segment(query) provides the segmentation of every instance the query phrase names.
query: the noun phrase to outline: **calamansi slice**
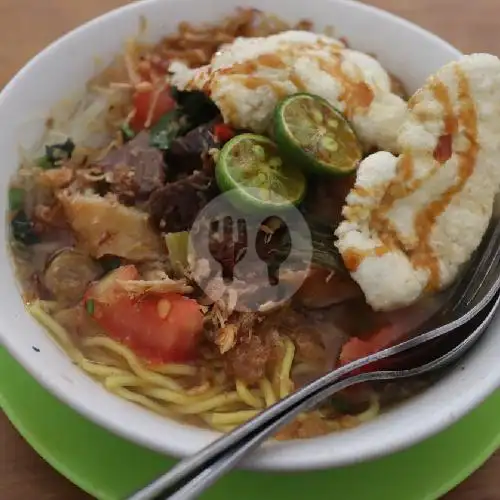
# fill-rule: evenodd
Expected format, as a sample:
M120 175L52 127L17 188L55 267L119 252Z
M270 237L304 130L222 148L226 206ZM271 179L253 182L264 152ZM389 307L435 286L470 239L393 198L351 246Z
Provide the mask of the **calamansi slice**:
M242 134L235 137L225 144L219 155L216 167L216 178L219 188L223 191L233 191L246 205L250 204L256 207L272 207L277 208L291 204L296 205L302 200L306 190L306 179L300 168L288 162L284 162L280 156L276 144L264 136L249 134Z
M349 124L342 114L321 97L311 94L301 93L289 96L279 103L274 113L274 136L280 150L285 158L292 158L306 170L322 174L345 175L353 173L362 157L362 149L354 132Z

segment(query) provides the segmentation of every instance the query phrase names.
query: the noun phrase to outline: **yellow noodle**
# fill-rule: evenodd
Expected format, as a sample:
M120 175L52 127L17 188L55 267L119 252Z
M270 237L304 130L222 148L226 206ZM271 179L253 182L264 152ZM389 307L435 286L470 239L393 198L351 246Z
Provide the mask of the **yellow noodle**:
M145 367L131 350L113 340L105 337L84 338L83 343L90 359L86 358L74 345L68 332L45 311L52 309L50 303L35 303L28 307L34 317L48 329L74 362L91 375L99 379L108 390L118 396L162 415L198 415L212 428L222 432L229 432L239 425L257 415L263 406L270 407L280 398L286 397L293 386L290 376L295 350L294 344L287 338L283 339L284 348L283 357L276 365L273 377L274 384L266 378L259 381L259 390L249 389L240 379L235 382L235 390L228 392L227 377L223 371L216 372L212 384L207 381L194 389L185 389L176 381L166 375L192 377L200 373L200 368L191 365L167 364L159 366ZM327 425L332 431L353 427L374 417L380 412L380 405L377 397L373 394L368 410L358 415L347 415L334 419L324 419ZM311 413L298 415L298 419L303 422Z
M56 341L65 349L70 358L79 364L84 358L81 352L76 349L71 341L69 336L65 329L60 325L46 312L42 309L41 305L38 301L28 305L28 310L32 315L36 319L51 332Z
M276 403L277 400L275 395L273 389L271 382L266 378L265 379L261 379L259 382L260 388L264 398L267 407L269 407Z
M222 433L226 433L230 432L235 429L238 425L220 425L212 423L211 418L211 414L206 414L208 415L200 415L202 419L206 422L208 426Z
M147 388L142 391L146 395L161 400L179 405L191 405L209 400L220 394L223 388L215 388L198 395L192 395L182 394L162 388Z
M130 369L125 361L121 358L113 357L108 352L104 352L102 349L94 348L90 349L86 348L84 353L86 358L98 363L117 368L121 369L130 373Z
M234 430L239 425L217 425L209 423L209 425L215 429L216 430L222 433L228 433Z
M104 379L104 384L107 389L112 390L119 387L138 387L146 385L144 381L135 375L129 374L124 375L119 375L109 376Z
M136 403L157 413L164 415L171 416L172 414L164 407L150 399L140 394L136 393L124 388L117 388L110 391L122 398L126 399L132 402Z
M239 396L237 392L233 391L231 392L223 393L213 397L205 401L197 403L184 406L180 406L173 408L176 412L184 414L195 414L204 413L211 410L215 410L217 408L221 405L234 402L241 401Z
M229 403L218 406L216 410L219 412L232 412L244 410L248 409L248 406L240 400L239 401L231 403Z
M152 372L152 371L142 366L136 355L124 346L109 338L101 337L94 337L90 338L84 339L83 343L87 346L98 346L106 348L115 353L123 357L127 362L132 370L141 378L154 385L157 385L175 391L182 392L183 390L182 386L172 379L164 375Z
M355 415L355 417L359 423L362 423L371 420L377 416L380 412L380 404L378 395L373 392L370 396L370 406L363 412L359 414Z
M286 337L284 341L285 345L285 351L281 365L278 378L279 384L279 396L281 399L284 398L290 394L292 387L292 382L290 378L290 373L294 357L295 351L295 346L293 342Z
M198 371L196 367L191 365L177 364L164 364L166 365L151 366L150 370L159 373L163 375L191 376L196 375Z
M89 360L82 358L82 360L78 363L80 367L90 374L99 377L122 376L127 376L130 374L125 371L118 368L99 364Z
M199 395L205 393L210 389L212 388L212 386L207 380L200 385L190 388L185 391L187 395L192 396L194 396Z
M239 425L249 420L261 412L257 410L245 410L241 411L228 413L211 413L210 420L213 425Z
M249 406L258 409L262 409L264 406L262 399L254 395L241 380L236 380L236 390L239 395L241 400Z

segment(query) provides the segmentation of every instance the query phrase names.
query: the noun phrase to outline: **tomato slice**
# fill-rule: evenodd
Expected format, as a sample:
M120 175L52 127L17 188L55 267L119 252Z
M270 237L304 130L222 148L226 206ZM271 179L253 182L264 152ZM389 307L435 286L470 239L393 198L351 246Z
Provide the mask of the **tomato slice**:
M133 103L135 114L129 123L131 127L136 133L144 129L147 121L150 108L154 98L154 94L153 90L148 92L136 92L133 97ZM167 88L159 94L151 116L151 121L149 125L152 126L161 118L161 116L170 111L175 107L175 101L172 97L169 89Z
M87 310L110 337L127 345L140 356L153 363L180 362L193 359L202 333L203 316L196 301L176 293L170 293L158 295L148 295L135 298L130 297L121 285L120 280L139 279L139 274L134 265L121 267L113 271L101 281L90 287L85 297Z
M214 125L214 134L219 141L224 143L228 141L234 137L235 136L235 132L231 127L226 124L222 123Z
M398 340L401 335L393 325L388 325L375 332L367 338L364 339L356 337L351 338L344 346L340 356L341 364L345 364L378 352L388 347Z

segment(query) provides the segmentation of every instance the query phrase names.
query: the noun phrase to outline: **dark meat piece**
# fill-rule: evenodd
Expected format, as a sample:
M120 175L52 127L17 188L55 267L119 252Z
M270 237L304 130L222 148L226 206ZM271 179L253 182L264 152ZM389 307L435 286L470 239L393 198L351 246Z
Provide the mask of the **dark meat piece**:
M275 317L276 327L279 332L290 337L296 346L296 359L309 363L317 367L317 377L332 369L337 365L341 349L348 336L336 326L338 313L335 307L323 310L309 311L284 310Z
M303 329L287 332L290 339L294 342L296 349L296 358L301 361L308 362L320 365L324 365L325 355L325 348L321 340L321 338L318 332L311 329Z
M202 168L204 155L211 149L220 147L221 143L214 134L214 125L221 121L220 116L218 118L195 128L183 136L174 139L169 148L165 153L166 160L171 169L169 172L175 179L179 174L190 174L194 171Z
M149 145L149 132L141 131L134 139L120 147L111 151L100 161L99 165L104 171L112 174L110 181L112 191L119 195L131 197L137 196L144 198L157 188L162 186L164 182L166 166L161 151Z
M293 298L304 307L314 309L323 308L361 296L362 292L354 281L349 276L326 269L314 266L312 266L309 271L308 275L301 287Z
M152 223L163 232L177 232L189 230L201 209L216 195L218 191L213 173L207 170L196 171L186 178L167 184L153 192L150 197L148 205L148 210L150 214Z
M305 202L306 213L310 216L318 219L325 223L336 227L342 218L341 213L346 198L354 184L356 177L354 174L339 178L325 179L315 179L310 185Z
M241 380L251 385L257 382L265 376L266 365L271 355L271 346L263 340L258 335L254 335L244 339L224 355L226 370L236 378Z
M11 227L11 232L14 239L19 242L25 245L33 245L39 242L40 240L38 233L34 224L32 220L30 220L24 211L19 211L13 218L10 223Z

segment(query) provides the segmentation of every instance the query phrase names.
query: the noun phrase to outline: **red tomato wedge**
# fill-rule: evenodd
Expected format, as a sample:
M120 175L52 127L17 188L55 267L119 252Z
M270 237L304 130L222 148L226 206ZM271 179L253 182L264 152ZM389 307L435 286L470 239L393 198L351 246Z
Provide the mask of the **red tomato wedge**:
M380 351L406 340L416 328L437 313L443 302L432 298L424 299L415 305L387 313L381 313L386 321L376 329L361 337L353 337L344 345L340 355L340 364L344 365ZM391 361L381 360L376 365L376 368L383 368L388 366ZM365 371L368 369L373 369L375 365L372 364L361 369L357 372Z
M130 122L130 126L135 132L139 132L145 128L151 106L154 100L154 91L148 92L136 92L133 97L133 102L135 113ZM161 116L170 111L175 107L175 101L172 97L169 89L166 89L159 94L153 109L149 126L155 125L161 117Z
M214 134L219 141L224 143L228 141L234 137L235 136L235 132L231 127L226 124L222 123L214 125Z
M343 346L340 357L340 363L343 365L375 353L380 351L390 346L400 340L402 333L398 328L393 325L387 325L375 332L367 338L363 338L353 337Z
M131 348L135 353L153 363L180 362L192 359L196 354L196 349L201 338L203 323L203 315L196 301L176 293L170 293L158 295L147 295L136 298L130 297L120 283L122 281L140 279L137 269L132 265L119 267L111 272L101 281L91 286L85 296L86 309L110 337L123 343Z

